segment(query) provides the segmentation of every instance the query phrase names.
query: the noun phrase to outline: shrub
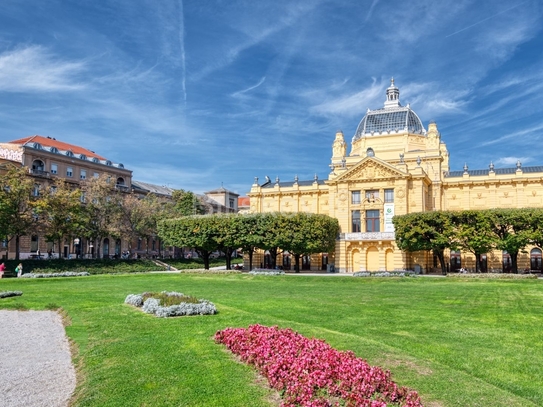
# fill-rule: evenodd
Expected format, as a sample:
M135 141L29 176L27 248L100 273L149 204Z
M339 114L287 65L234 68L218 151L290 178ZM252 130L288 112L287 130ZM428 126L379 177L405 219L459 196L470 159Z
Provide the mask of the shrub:
M364 271L366 272L359 271L361 272L357 272L353 273L353 277L405 277L414 276L416 272L410 271L392 271L370 272Z
M447 274L447 278L461 278L482 279L537 279L539 276L532 274L523 274L501 273L463 273L459 274Z
M253 269L247 274L258 275L283 275L286 273L282 270L281 270L261 269Z
M229 328L215 333L215 341L224 345L245 362L254 366L268 381L271 387L281 392L283 399L282 407L306 406L311 407L322 407L336 405L375 407L400 406L405 407L423 407L417 393L396 385L391 379L390 372L370 365L350 351L343 352L337 351L320 339L308 339L290 329L253 325L246 328ZM333 403L338 397L342 402Z
M62 272L60 273L30 273L24 274L20 277L23 278L40 278L61 277L71 277L88 276L91 274L87 272Z
M212 315L218 313L214 304L204 299L199 299L176 292L168 292L164 291L159 293L149 292L141 294L129 294L126 298L124 302L137 307L141 307L144 312L161 317L183 316L190 315Z
M23 292L19 291L9 291L5 292L0 292L0 298L5 298L17 296L22 296Z

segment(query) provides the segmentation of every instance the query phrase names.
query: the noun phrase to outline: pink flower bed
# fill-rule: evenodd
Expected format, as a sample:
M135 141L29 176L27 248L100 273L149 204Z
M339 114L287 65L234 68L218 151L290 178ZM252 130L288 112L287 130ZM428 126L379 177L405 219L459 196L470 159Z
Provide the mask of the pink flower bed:
M281 392L283 399L282 406L287 407L301 406L310 407L346 406L367 407L385 407L389 406L422 407L420 398L416 392L403 387L398 387L391 379L390 372L370 365L350 351L343 352L334 349L322 340L309 339L290 329L253 325L246 328L229 328L215 333L215 341L222 344L248 364L254 365L261 374L267 378L271 387Z

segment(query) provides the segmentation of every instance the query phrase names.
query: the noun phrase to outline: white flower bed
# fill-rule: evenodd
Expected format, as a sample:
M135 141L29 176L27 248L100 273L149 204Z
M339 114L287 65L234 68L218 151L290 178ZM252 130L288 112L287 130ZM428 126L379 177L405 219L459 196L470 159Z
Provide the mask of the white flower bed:
M247 274L258 275L283 275L286 273L282 270L262 269L253 269Z
M386 271L382 272L364 272L360 271L362 272L357 272L353 273L353 277L407 277L415 275L416 274L412 271L394 271L390 272Z
M23 278L39 278L60 277L73 277L88 276L91 274L87 272L62 272L60 273L30 273L24 274L20 277Z
M160 306L160 299L151 298L147 298L144 302L143 297L144 294L130 294L125 298L125 303L138 307L141 307L145 313L153 314L159 317L169 317L195 315L213 315L217 313L216 305L204 299L200 299L198 303L183 303L166 307ZM162 292L169 296L176 296L183 297L183 293L173 292Z
M21 291L9 291L5 292L0 292L0 298L5 298L17 296L20 296L24 293Z
M486 279L537 279L539 276L532 274L523 274L501 273L463 273L459 274L447 274L447 278L457 278Z

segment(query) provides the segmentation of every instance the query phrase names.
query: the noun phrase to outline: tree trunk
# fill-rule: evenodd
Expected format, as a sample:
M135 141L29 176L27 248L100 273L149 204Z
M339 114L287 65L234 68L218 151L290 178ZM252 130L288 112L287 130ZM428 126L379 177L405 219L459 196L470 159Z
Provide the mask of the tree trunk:
M442 274L445 275L447 274L445 261L444 256L444 250L442 249L438 250L434 250L433 252L438 258L440 262Z
M252 248L248 250L249 260L249 270L250 272L253 268L253 259L254 249Z
M300 259L301 255L299 254L294 254L295 262L295 266L294 266L296 274L300 272Z
M517 264L518 256L518 251L512 253L510 253L512 265L512 273L517 274L518 274L518 262Z
M270 254L271 260L271 268L274 269L276 268L276 261L278 250L277 246L268 250Z
M234 249L230 247L224 247L223 249L225 254L226 264L226 269L229 270L231 269L231 264L232 254L234 251Z
M21 236L17 235L15 237L15 260L18 261L20 257L20 237Z
M211 257L211 252L206 250L202 250L198 251L197 249L197 252L204 262L204 268L205 270L209 270L210 269L209 265L210 255Z

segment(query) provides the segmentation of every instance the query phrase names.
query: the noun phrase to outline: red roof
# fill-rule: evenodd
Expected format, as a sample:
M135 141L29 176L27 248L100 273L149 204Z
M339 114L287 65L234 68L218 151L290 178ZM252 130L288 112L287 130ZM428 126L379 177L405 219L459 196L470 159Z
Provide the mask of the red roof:
M59 141L53 138L37 135L33 135L35 136L30 136L16 140L10 141L9 144L16 144L23 145L27 143L31 143L35 142L39 143L43 147L55 147L59 150L67 151L70 150L76 155L84 154L89 158L93 158L95 157L100 160L105 160L107 159L97 154L92 151L82 147L74 145Z
M238 207L246 207L250 206L250 198L245 196L246 197L238 197Z

